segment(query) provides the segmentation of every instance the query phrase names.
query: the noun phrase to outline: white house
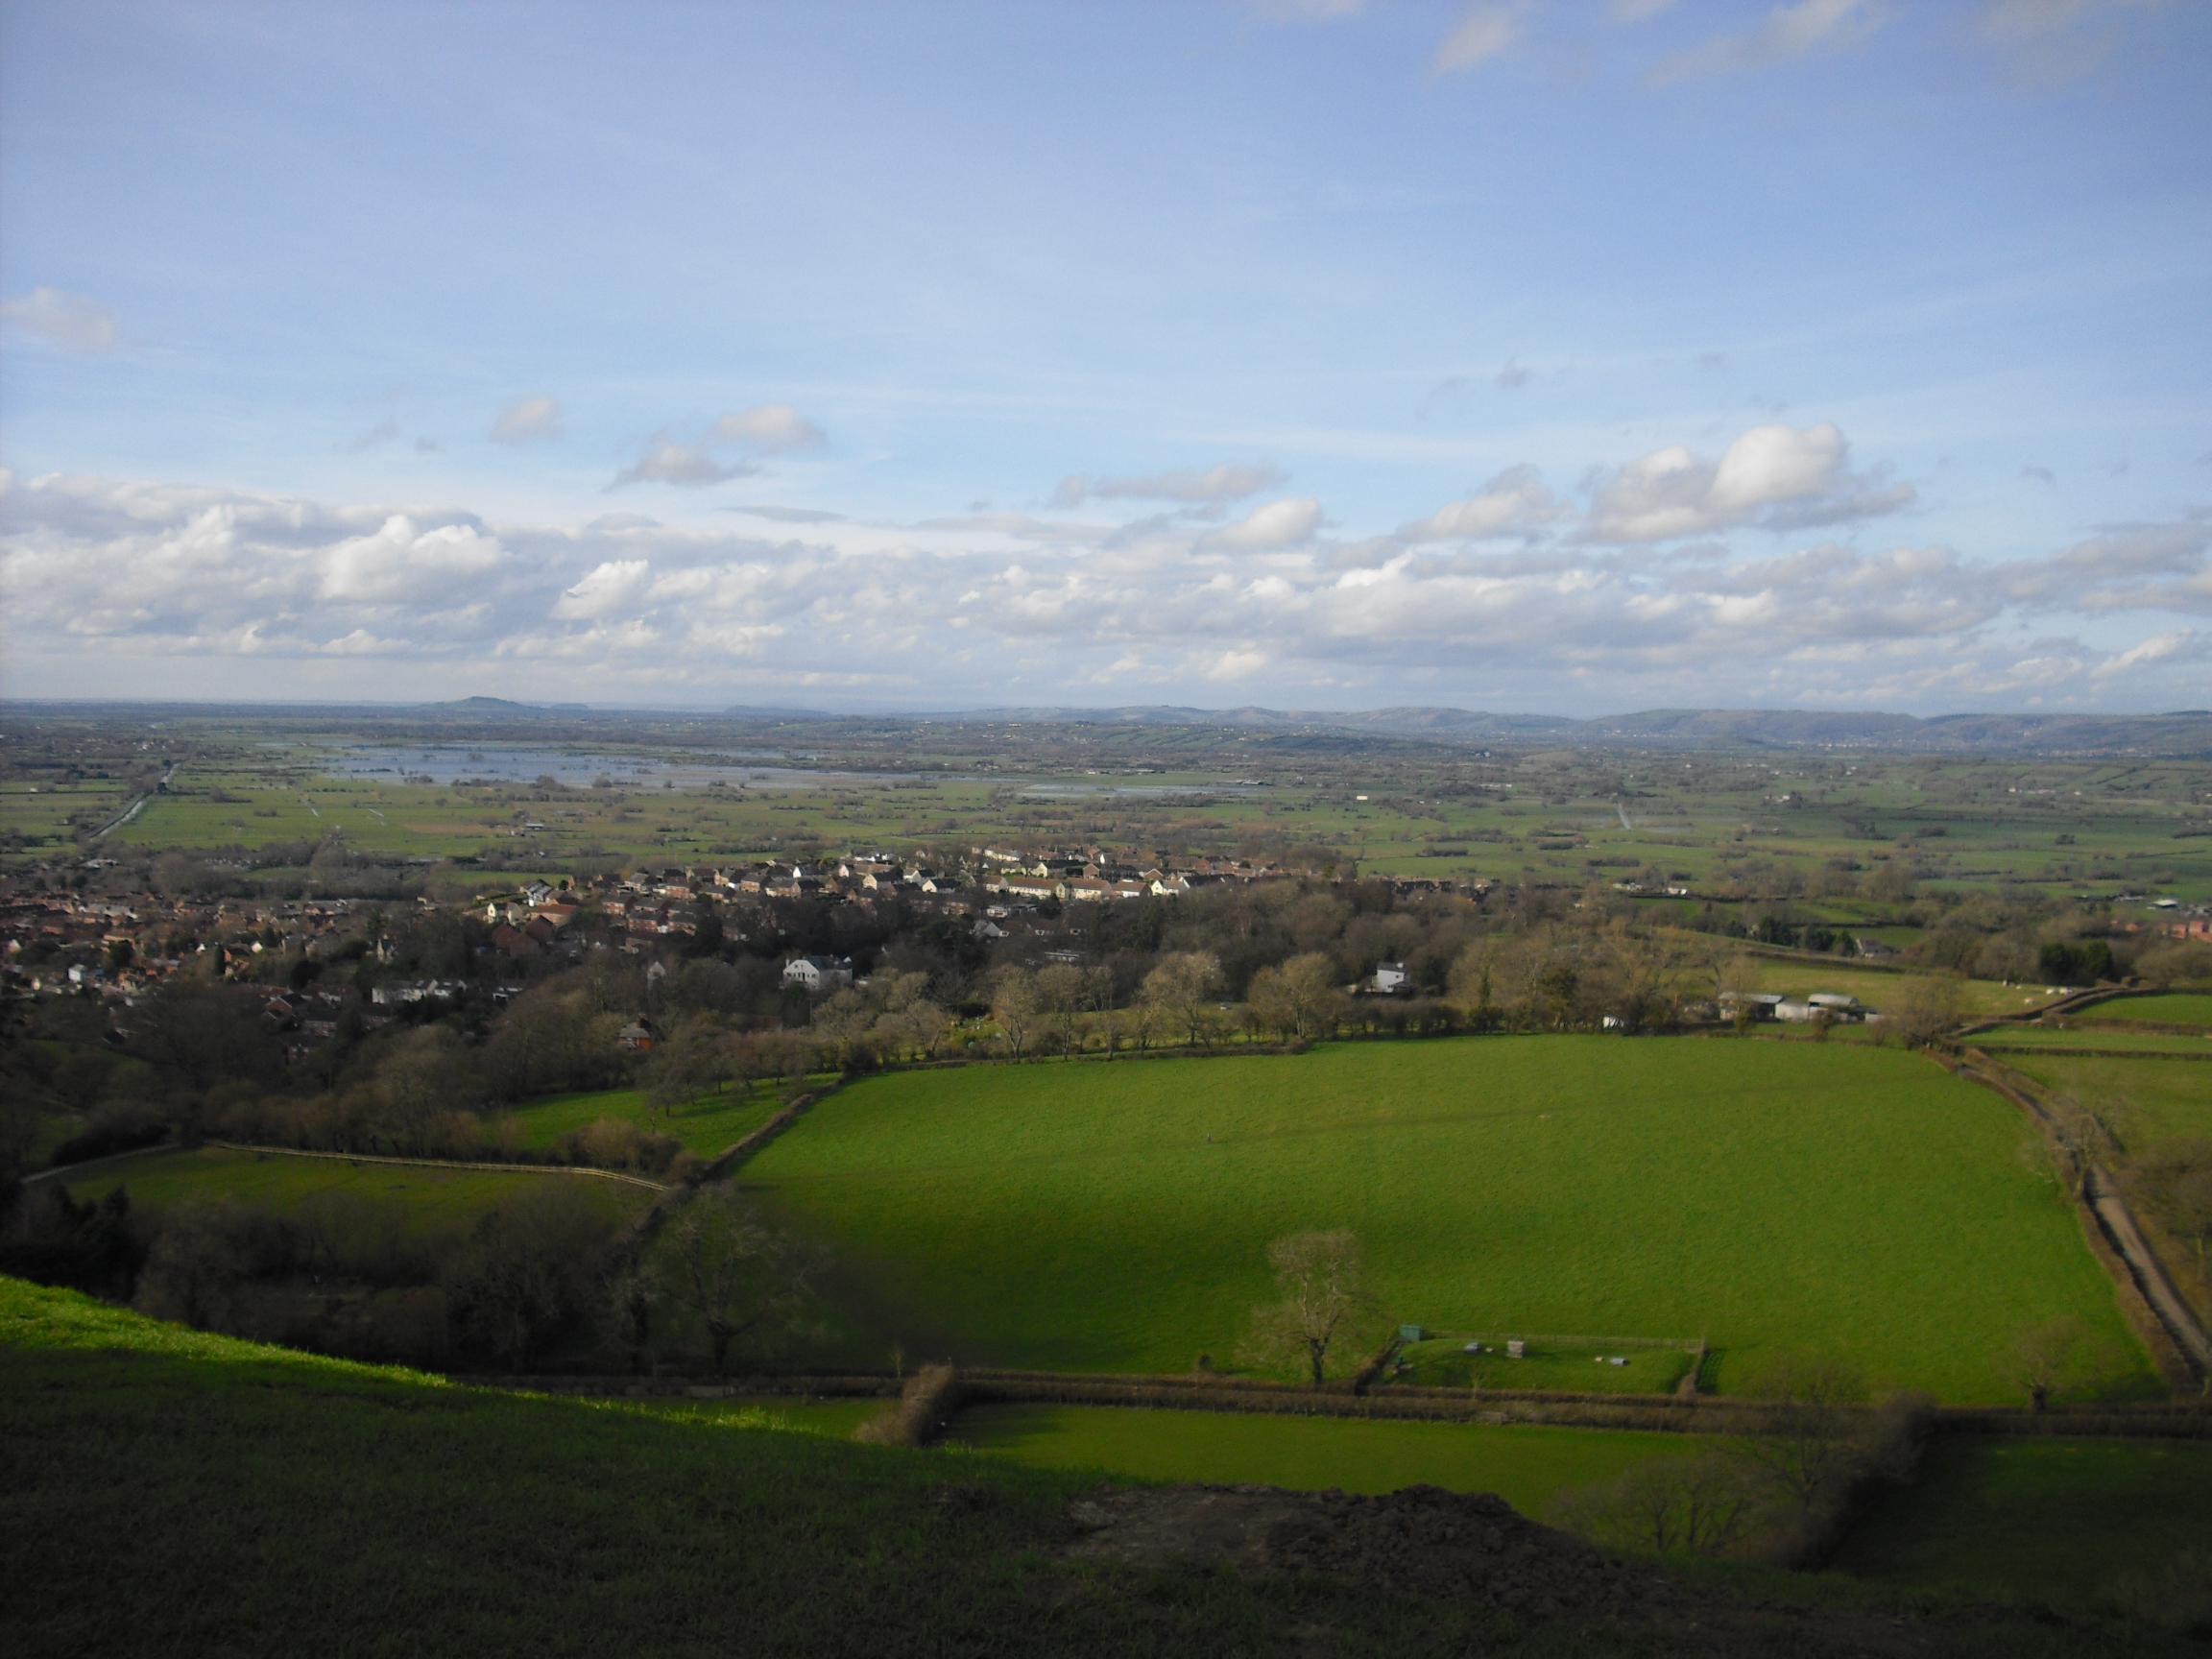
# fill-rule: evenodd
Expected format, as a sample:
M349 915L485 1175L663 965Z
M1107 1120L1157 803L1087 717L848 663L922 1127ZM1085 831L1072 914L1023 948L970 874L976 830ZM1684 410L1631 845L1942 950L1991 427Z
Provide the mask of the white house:
M811 993L835 985L851 985L854 976L851 958L812 955L795 957L785 965L782 981L786 987L800 986Z
M1380 962L1373 976L1372 987L1376 993L1384 995L1395 994L1408 985L1409 975L1404 961Z

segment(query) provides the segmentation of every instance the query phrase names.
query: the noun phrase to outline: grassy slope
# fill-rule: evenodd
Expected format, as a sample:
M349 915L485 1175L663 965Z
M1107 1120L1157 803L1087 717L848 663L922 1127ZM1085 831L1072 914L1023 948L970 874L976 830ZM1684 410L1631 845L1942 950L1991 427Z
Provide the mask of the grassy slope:
M1833 1564L1855 1575L1915 1585L1998 1585L2018 1595L2086 1599L2100 1593L2121 1573L2158 1569L2184 1550L2212 1551L2212 1444L1946 1437L1932 1442L1911 1486L1892 1493L1864 1517Z
M1852 996L1870 1008L1881 1010L1892 1006L1904 989L1909 975L1839 962L1836 966L1808 959L1751 956L1745 962L1759 991L1802 998L1815 993L1832 992ZM2015 1013L2041 1006L2051 1000L2042 987L2012 987L1989 980L1968 979L1957 982L1961 1006L1967 1013L1987 1016Z
M642 1090L612 1090L554 1096L517 1108L512 1115L525 1148L541 1150L552 1146L563 1135L603 1118L624 1119L676 1138L689 1150L709 1157L718 1154L768 1120L781 1107L781 1102L765 1091L742 1098L734 1093L709 1096L654 1118Z
M2006 1048L2021 1046L2056 1050L2128 1050L2154 1054L2200 1055L2212 1058L2212 1038L2179 1031L2171 1034L2148 1033L2102 1027L2060 1029L2025 1026L1998 1028L1978 1033L1966 1041L1977 1046Z
M951 1431L955 1441L1039 1466L1097 1469L1139 1479L1263 1482L1298 1488L1386 1492L1422 1481L1456 1490L1496 1492L1526 1513L1537 1514L1557 1487L1609 1479L1646 1461L1683 1455L1695 1445L1674 1434L1544 1428L1382 1422L1068 1406L992 1406L972 1407L958 1417Z
M1390 1315L1446 1329L1711 1337L1723 1386L1767 1348L1808 1347L1862 1358L1880 1382L1927 1387L1956 1401L2006 1398L1998 1358L2024 1321L2078 1312L2113 1346L2112 1386L2124 1390L2149 1379L2069 1210L2020 1160L2025 1129L2004 1102L1902 1052L1839 1046L1537 1038L1328 1046L1300 1057L1005 1068L874 1078L824 1103L746 1169L772 1204L834 1237L847 1256L856 1351L872 1357L896 1334L910 1349L1032 1366L1185 1370L1199 1351L1226 1352L1269 1284L1262 1251L1269 1238L1304 1227L1358 1228Z
M2100 1113L2133 1158L2153 1154L2162 1144L2177 1138L2212 1136L2212 1065L2104 1056L2017 1055L2005 1056L2007 1064Z
M127 1186L134 1206L159 1210L189 1196L229 1197L280 1210L325 1192L345 1191L383 1204L402 1206L412 1226L445 1230L466 1225L478 1213L536 1182L560 1181L589 1190L595 1201L628 1210L651 1200L650 1191L622 1184L564 1174L540 1175L375 1164L211 1149L194 1151L156 1153L92 1166L78 1179L60 1176L77 1199L98 1198L118 1186Z

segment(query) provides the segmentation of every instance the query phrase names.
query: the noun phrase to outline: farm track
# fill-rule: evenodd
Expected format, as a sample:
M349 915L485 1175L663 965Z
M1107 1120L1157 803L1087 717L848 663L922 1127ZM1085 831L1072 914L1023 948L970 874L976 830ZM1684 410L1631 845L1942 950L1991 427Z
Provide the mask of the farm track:
M2089 1166L2080 1204L2109 1243L2130 1287L2139 1295L2198 1378L2212 1378L2212 1337L2175 1286L2162 1264L2145 1241L2127 1204L2100 1165ZM2056 1119L2022 1077L1977 1047L1966 1049L1967 1060L1981 1060L1986 1071L1965 1063L1957 1067L1958 1074L1989 1087L2023 1110L2048 1135L2057 1130Z

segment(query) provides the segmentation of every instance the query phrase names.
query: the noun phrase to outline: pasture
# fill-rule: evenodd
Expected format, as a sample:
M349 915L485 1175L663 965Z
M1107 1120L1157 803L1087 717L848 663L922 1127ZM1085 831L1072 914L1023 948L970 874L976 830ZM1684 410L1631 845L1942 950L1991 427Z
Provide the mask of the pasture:
M2151 1022L2212 1028L2212 994L2169 992L2146 997L2124 998L2094 1004L2070 1018L2086 1024L2112 1022Z
M1381 1494L1416 1483L1496 1493L1526 1514L1537 1515L1558 1487L1609 1479L1644 1462L1683 1455L1693 1445L1679 1434L1561 1428L1377 1421L1056 1405L971 1406L953 1421L950 1442L1040 1467L1095 1470L1127 1479L1259 1483Z
M86 1166L81 1176L56 1175L79 1201L100 1198L119 1186L127 1187L133 1207L159 1212L186 1199L230 1199L281 1212L326 1194L344 1193L402 1213L409 1230L432 1235L462 1231L482 1212L534 1184L557 1180L587 1191L612 1214L630 1212L652 1198L647 1190L594 1178L557 1173L538 1174L380 1164L203 1147L187 1151L156 1151Z
M736 1090L703 1096L687 1104L655 1113L642 1090L599 1091L553 1096L517 1107L510 1115L521 1147L539 1152L552 1147L564 1135L609 1118L672 1137L702 1157L712 1158L765 1123L781 1107L781 1101L765 1091L750 1094Z
M2157 1387L2061 1194L2021 1156L2030 1132L2005 1101L1901 1050L1858 1046L1542 1036L1328 1046L1302 1056L1008 1066L872 1077L825 1101L745 1166L741 1177L772 1211L832 1242L840 1254L838 1358L879 1364L894 1340L912 1354L1034 1368L1186 1372L1201 1352L1226 1361L1272 1286L1263 1252L1269 1238L1305 1228L1355 1228L1387 1318L1453 1330L1708 1338L1707 1386L1738 1391L1783 1351L1814 1351L1862 1365L1875 1386L1915 1386L1962 1403L2009 1399L2003 1357L2023 1325L2073 1313L2093 1331L2102 1357L2092 1394L2131 1397Z
M1996 1588L2023 1598L2088 1601L2110 1592L2127 1574L2158 1573L2184 1551L2212 1552L2212 1445L2185 1442L2033 1438L1997 1439L1943 1434L1928 1444L1911 1484L1886 1492L1848 1534L1832 1566L1856 1575L1904 1585Z
M2179 1030L2167 1034L2103 1027L2071 1028L2025 1025L2004 1026L1976 1034L1964 1041L1990 1051L2027 1049L2053 1053L2121 1050L2150 1054L2212 1056L2212 1037Z
M1866 1007L1879 1011L1892 1008L1908 981L1906 973L1841 963L1833 967L1815 958L1753 955L1744 960L1752 982L1744 988L1800 998L1817 993L1837 993L1854 997ZM2052 1000L2043 987L2008 986L1993 980L1964 979L1957 981L1960 1005L1965 1014L1987 1018L2029 1011Z

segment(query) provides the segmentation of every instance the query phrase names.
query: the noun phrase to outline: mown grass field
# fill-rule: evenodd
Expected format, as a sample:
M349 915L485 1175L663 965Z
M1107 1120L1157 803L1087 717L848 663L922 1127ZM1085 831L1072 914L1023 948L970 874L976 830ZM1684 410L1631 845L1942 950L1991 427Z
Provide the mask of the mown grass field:
M993 1405L969 1407L953 1421L952 1442L1041 1467L1094 1470L1125 1478L1265 1483L1299 1488L1381 1493L1422 1482L1455 1490L1494 1492L1533 1516L1559 1487L1609 1479L1644 1462L1684 1455L1686 1440L1674 1434L1551 1428L1395 1422L1051 1405Z
M280 1211L326 1193L346 1193L402 1211L411 1229L444 1232L464 1228L483 1212L535 1184L557 1181L589 1193L592 1202L625 1214L652 1198L650 1191L624 1184L562 1173L536 1174L394 1165L203 1148L189 1151L154 1152L90 1166L78 1176L55 1175L78 1200L102 1197L119 1186L127 1187L133 1206L158 1212L187 1198L229 1198Z
M2212 993L2165 993L2148 997L2128 998L2094 1004L2072 1017L2086 1024L2110 1022L2141 1022L2212 1027Z
M2064 1200L2021 1154L2030 1132L2007 1103L1901 1050L1839 1045L1548 1037L1328 1046L1303 1056L1002 1067L870 1078L819 1105L742 1172L769 1207L834 1241L842 1256L843 1357L878 1362L894 1339L911 1354L1069 1370L1186 1371L1201 1352L1226 1358L1271 1286L1262 1252L1269 1238L1305 1228L1357 1229L1387 1316L1445 1330L1709 1338L1708 1385L1738 1389L1781 1350L1815 1351L1863 1364L1876 1385L1921 1387L1959 1402L2009 1399L2003 1357L2022 1325L2065 1313L2080 1316L2104 1349L2099 1393L2132 1396L2156 1387Z
M642 1090L610 1090L554 1096L518 1107L511 1114L522 1146L536 1151L552 1147L564 1135L604 1118L621 1119L675 1138L690 1150L708 1158L716 1155L769 1120L782 1103L764 1090L745 1096L734 1091L718 1095L708 1095L682 1107L654 1114Z
M1900 1584L1998 1587L2019 1597L2088 1600L2108 1592L2123 1575L2161 1569L2185 1551L2212 1551L2212 1445L2179 1442L1940 1436L1929 1444L1911 1485L1890 1492L1866 1514L1845 1541L1833 1565L1843 1572Z

